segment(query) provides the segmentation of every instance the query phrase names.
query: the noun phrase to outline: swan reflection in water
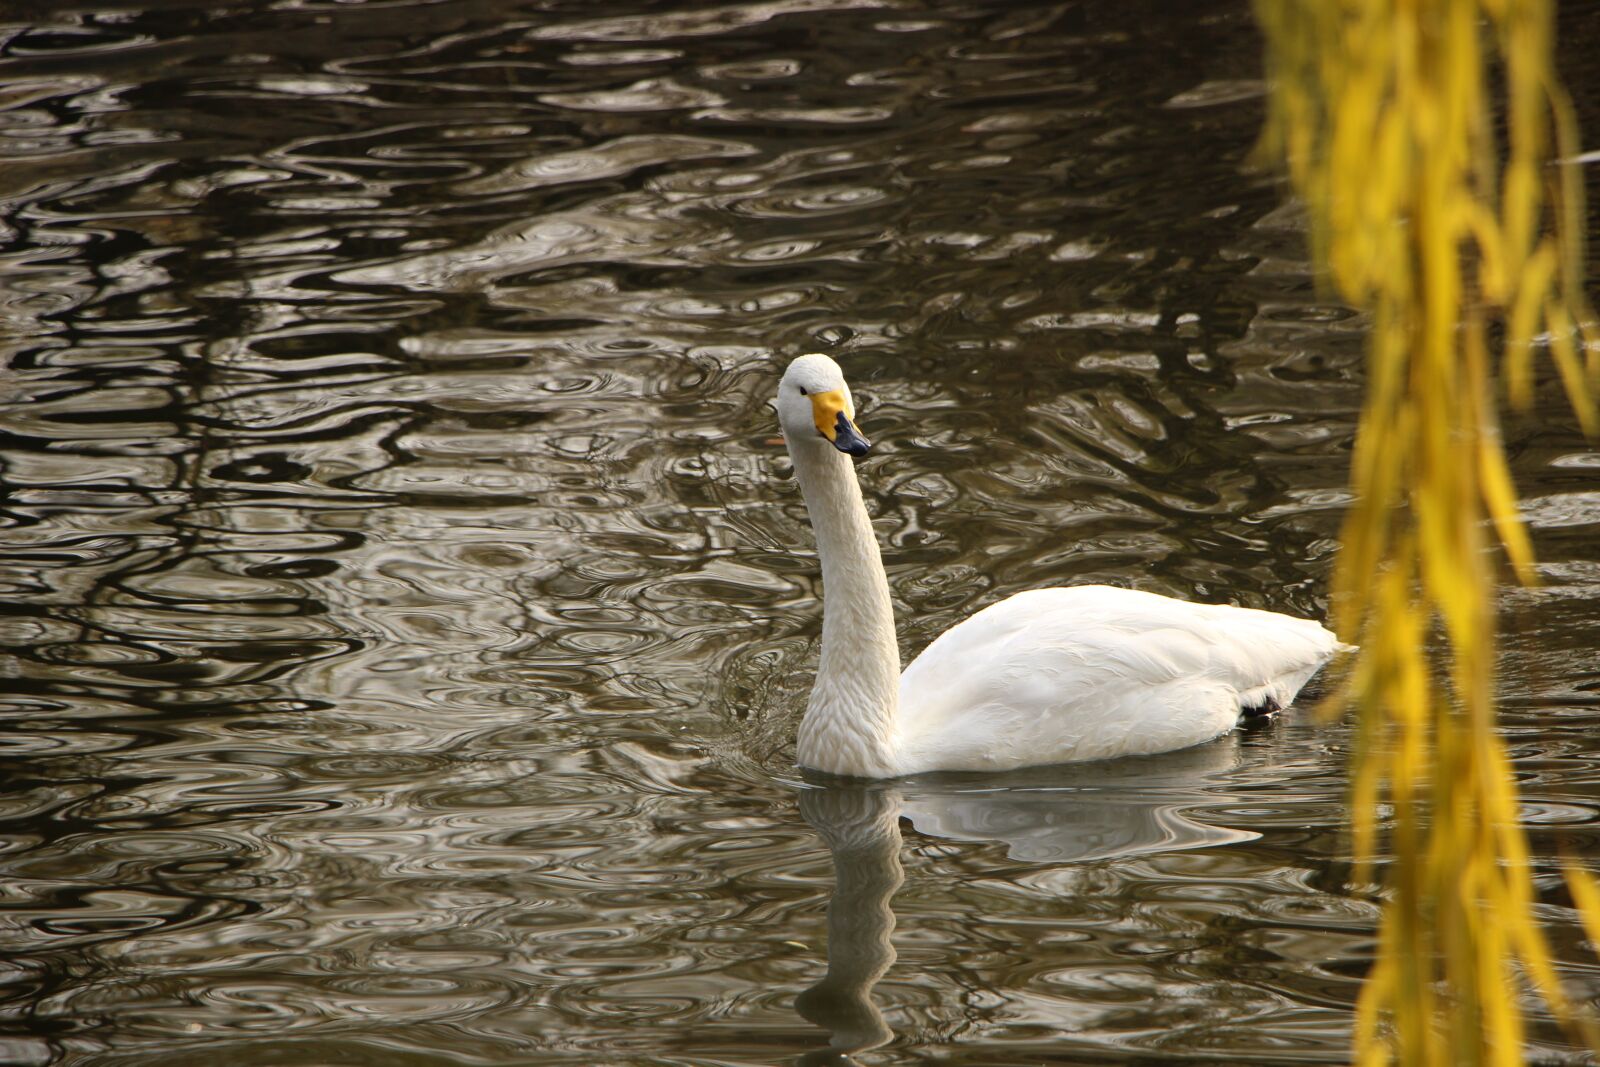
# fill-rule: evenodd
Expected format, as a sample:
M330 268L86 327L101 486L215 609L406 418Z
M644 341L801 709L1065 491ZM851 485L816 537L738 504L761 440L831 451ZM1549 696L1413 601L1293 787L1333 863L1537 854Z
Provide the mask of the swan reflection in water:
M902 801L895 787L861 782L803 790L798 801L802 816L817 830L832 854L836 884L827 909L827 971L823 978L799 995L795 1005L801 1017L829 1032L829 1049L809 1053L798 1061L803 1065L850 1064L849 1055L884 1045L894 1036L869 994L897 957L890 941L895 923L890 900L905 879L899 856Z
M1166 755L1032 769L1000 775L934 775L894 781L812 780L799 794L800 813L821 837L832 855L836 881L827 911L827 971L822 979L800 994L795 1005L801 1017L830 1033L828 1046L801 1057L801 1065L852 1064L851 1055L886 1045L895 1036L871 997L872 989L894 963L892 898L902 882L900 819L908 819L919 834L951 840L1002 843L1012 860L1053 865L1105 860L1151 853L1202 848L1252 840L1260 835L1207 823L1197 812L1239 801L1229 774L1241 764L1237 734L1200 747Z

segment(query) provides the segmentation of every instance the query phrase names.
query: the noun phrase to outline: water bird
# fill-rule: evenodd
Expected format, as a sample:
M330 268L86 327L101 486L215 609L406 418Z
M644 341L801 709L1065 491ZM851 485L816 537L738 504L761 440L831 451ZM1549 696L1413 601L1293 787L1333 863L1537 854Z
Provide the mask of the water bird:
M1192 603L1141 591L1095 584L1023 591L977 612L936 638L902 673L888 582L852 460L868 453L869 443L856 424L853 398L839 365L825 354L807 354L788 364L774 404L817 543L823 578L823 630L819 668L796 739L798 763L811 770L848 777L891 778L931 771L991 771L1176 750L1215 739L1246 717L1287 708L1308 679L1343 645L1318 622L1262 610Z

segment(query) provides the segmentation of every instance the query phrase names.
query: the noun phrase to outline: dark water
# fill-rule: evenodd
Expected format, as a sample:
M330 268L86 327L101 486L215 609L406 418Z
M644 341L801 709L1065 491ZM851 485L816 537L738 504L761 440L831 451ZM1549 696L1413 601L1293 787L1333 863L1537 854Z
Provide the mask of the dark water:
M825 349L846 364L877 450L860 468L885 546L908 653L972 609L1030 585L1099 581L1307 614L1322 612L1360 384L1361 322L1314 292L1297 223L1270 182L1240 169L1263 115L1258 43L1245 5L774 0L738 4L69 0L0 7L0 341L5 345L0 674L0 1062L11 1064L827 1064L842 1049L864 1064L1340 1063L1373 940L1376 895L1348 887L1343 794L1350 730L1304 713L1167 758L870 787L807 787L791 758L821 622L809 532L765 403L786 357ZM1548 386L1538 413L1508 428L1547 584L1510 593L1504 689L1551 932L1582 996L1600 987L1550 857L1592 851L1600 808L1600 452L1577 434ZM1551 1060L1578 1058L1547 1025L1535 1037ZM1593 82L1578 82L1586 126L1600 113Z

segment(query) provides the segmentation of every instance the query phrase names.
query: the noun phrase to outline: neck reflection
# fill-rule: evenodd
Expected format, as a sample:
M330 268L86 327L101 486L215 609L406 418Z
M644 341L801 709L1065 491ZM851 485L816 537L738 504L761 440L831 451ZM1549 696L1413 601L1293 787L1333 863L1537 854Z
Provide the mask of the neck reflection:
M802 790L799 799L800 813L825 841L832 856L837 881L827 909L827 971L823 978L798 996L796 1006L801 1017L829 1032L829 1047L804 1055L798 1063L809 1066L852 1064L851 1055L882 1046L895 1036L870 998L872 990L897 957L891 943L895 922L890 900L905 879L900 860L900 793L880 784L848 784Z

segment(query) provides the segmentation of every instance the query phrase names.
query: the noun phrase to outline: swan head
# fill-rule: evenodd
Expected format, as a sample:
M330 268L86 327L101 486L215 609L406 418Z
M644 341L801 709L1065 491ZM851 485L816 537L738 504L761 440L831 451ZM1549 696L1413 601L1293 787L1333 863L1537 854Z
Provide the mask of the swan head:
M855 409L850 391L839 365L824 354L808 354L796 358L789 365L780 383L775 405L785 438L792 443L816 442L829 444L839 451L854 457L865 455L871 445L855 426Z

